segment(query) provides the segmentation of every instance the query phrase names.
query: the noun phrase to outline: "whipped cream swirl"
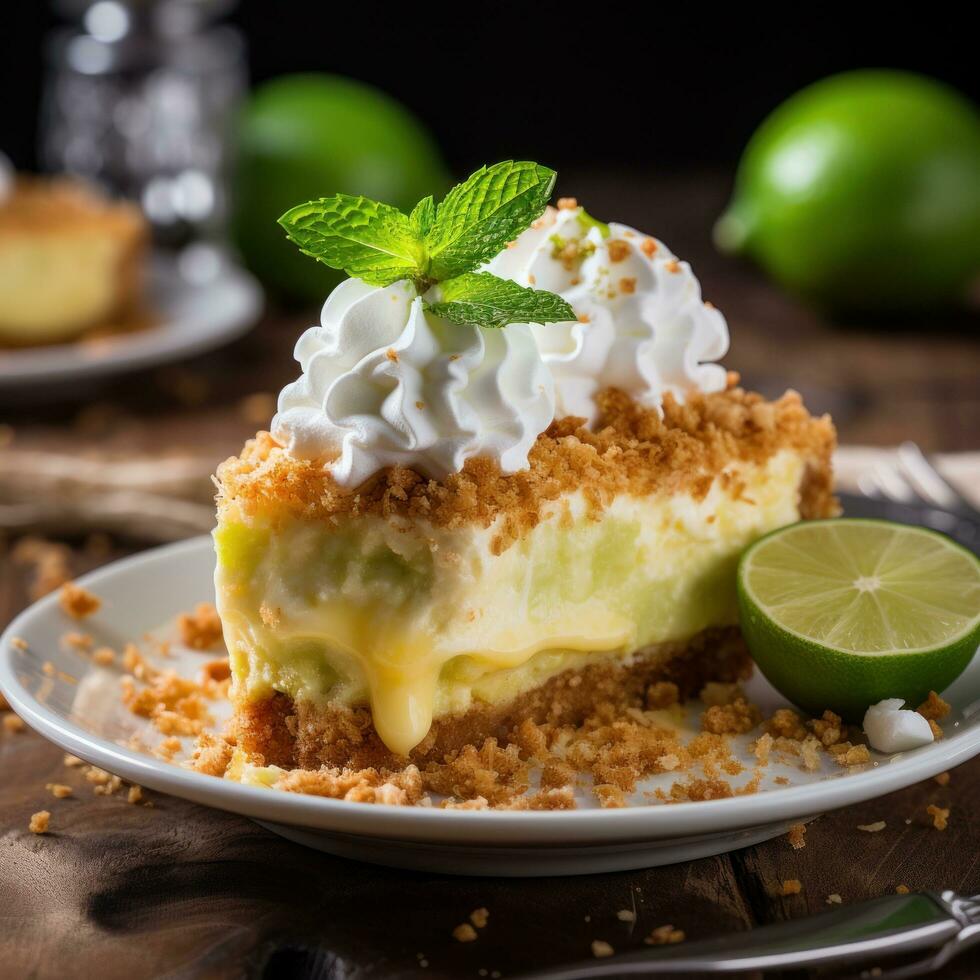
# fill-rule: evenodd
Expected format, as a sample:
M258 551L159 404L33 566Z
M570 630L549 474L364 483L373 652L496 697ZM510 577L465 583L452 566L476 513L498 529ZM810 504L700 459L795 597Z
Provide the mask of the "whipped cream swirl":
M720 312L702 301L700 286L688 263L679 261L662 242L622 224L610 223L608 235L579 208L551 209L486 266L487 271L527 286L559 293L575 310L580 322L540 325L533 329L543 358L554 376L557 416L576 415L594 423L597 413L595 394L605 387L617 387L644 405L659 408L667 391L681 401L692 390L710 392L725 389L727 372L718 364L708 363L725 355L729 344L728 325Z
M403 281L381 289L352 278L337 286L323 306L320 326L308 329L299 339L294 353L304 373L281 392L271 434L295 457L324 461L339 484L353 488L384 467L403 464L437 480L461 470L466 459L478 455L494 458L506 474L527 468L529 449L555 416L553 379L541 358L530 325L514 324L498 330L450 323L426 311L412 284Z

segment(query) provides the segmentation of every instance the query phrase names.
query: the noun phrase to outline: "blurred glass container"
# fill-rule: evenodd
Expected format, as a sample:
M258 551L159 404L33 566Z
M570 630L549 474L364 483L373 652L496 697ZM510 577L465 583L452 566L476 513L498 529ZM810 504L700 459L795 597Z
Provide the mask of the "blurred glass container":
M227 215L229 177L233 156L234 118L247 86L245 46L241 33L227 25L211 26L211 21L234 5L224 0L63 0L56 5L65 13L81 18L81 27L57 30L50 38L41 123L41 157L46 170L77 175L95 181L111 192L140 202L159 243L176 247L198 239L222 237Z

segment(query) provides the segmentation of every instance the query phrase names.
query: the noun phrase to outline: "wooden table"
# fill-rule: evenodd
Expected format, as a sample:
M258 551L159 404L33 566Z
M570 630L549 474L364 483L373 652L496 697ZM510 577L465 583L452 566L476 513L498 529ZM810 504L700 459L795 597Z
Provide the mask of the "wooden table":
M908 887L980 893L980 759L958 768L945 788L929 781L890 796L826 815L810 825L802 851L779 839L728 855L662 869L570 879L511 880L467 879L399 872L331 858L283 841L247 820L151 793L152 807L129 806L121 797L95 797L76 771L63 768L61 752L32 733L0 735L0 977L65 977L408 976L451 977L502 974L589 955L591 940L601 938L620 950L638 946L652 928L670 922L694 940L822 910L834 892L846 903ZM801 390L814 411L832 410L844 441L886 444L913 437L929 450L976 449L980 423L978 327L976 314L876 325L828 322L772 289L753 269L716 256L706 235L726 193L718 179L643 180L627 173L620 178L566 178L560 187L602 216L623 217L661 237L694 265L710 298L727 313L734 341L727 365L741 371L746 382L772 395L787 385ZM274 392L295 375L291 346L311 315L270 312L252 334L228 348L176 368L147 372L50 401L0 406L3 436L15 447L106 454L166 454L191 448L221 460L256 428L254 394ZM25 605L27 570L0 554L0 626ZM108 552L70 539L75 573L145 546L147 541L115 538ZM475 943L458 943L450 933L476 907L487 907L491 919ZM29 816L42 808L55 813L54 832L40 837L27 832ZM948 830L936 831L925 811L929 803L953 807ZM804 885L800 896L774 897L776 883L795 877ZM75 798L53 801L44 784L73 783ZM961 960L943 976L967 978L976 970ZM856 830L880 819L889 825L879 834ZM636 910L635 925L617 919L620 909Z

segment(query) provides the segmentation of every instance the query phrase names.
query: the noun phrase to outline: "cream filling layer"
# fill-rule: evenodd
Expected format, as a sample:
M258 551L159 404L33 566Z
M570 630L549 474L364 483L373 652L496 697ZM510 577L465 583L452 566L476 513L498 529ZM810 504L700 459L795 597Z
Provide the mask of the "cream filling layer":
M642 498L621 495L596 519L579 493L557 500L539 525L497 556L492 551L495 528L441 529L420 522L398 523L370 516L334 525L297 521L270 528L223 523L216 531L218 604L231 654L235 699L261 699L278 690L298 699L370 705L377 733L392 750L405 755L427 735L433 718L465 710L474 700L501 704L594 655L625 656L652 644L687 640L707 628L736 623L735 567L742 548L762 534L799 519L799 488L805 464L797 454L782 450L765 464L731 467L735 480L715 480L705 498L665 493Z
M93 233L62 236L48 235L0 235L0 336L15 341L46 341L71 335L110 316L118 299L120 268L125 246L111 236Z

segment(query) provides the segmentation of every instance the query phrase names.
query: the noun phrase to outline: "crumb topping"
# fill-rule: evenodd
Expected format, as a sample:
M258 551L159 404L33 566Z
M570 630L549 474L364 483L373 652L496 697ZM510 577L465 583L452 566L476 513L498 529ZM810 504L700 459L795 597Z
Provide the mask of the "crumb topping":
M183 613L178 618L178 627L182 643L187 646L197 650L208 650L218 645L222 639L222 628L220 618L213 603L203 602L197 605L192 613Z
M69 581L62 585L60 595L59 602L63 611L72 618L81 620L97 612L102 603L100 598L83 587Z
M793 849L803 849L806 845L805 835L806 833L806 825L802 823L798 823L791 826L787 836L789 842Z
M677 929L671 924L666 924L653 929L651 932L644 940L645 945L661 945L676 944L685 940L686 936L683 930Z
M595 514L600 512L622 493L643 497L659 491L707 494L714 479L733 463L763 463L783 448L797 451L810 461L810 479L802 504L806 513L821 517L835 512L830 483L830 459L836 436L828 416L816 420L806 411L798 394L790 391L774 403L734 386L726 391L708 395L692 394L683 406L667 394L662 417L656 410L642 406L613 388L599 394L600 417L593 432L572 416L554 422L531 449L529 470L503 475L495 462L483 456L467 460L462 471L441 481L429 480L409 468L392 467L380 472L352 493L338 486L323 463L293 458L265 432L248 441L241 455L222 462L217 473L219 516L252 523L292 517L320 520L367 515L429 521L435 526L452 528L474 523L486 527L502 518L496 548L500 551L539 523L544 506L564 494L581 490Z
M47 833L49 829L51 813L45 809L32 814L28 827L30 832L39 835Z

